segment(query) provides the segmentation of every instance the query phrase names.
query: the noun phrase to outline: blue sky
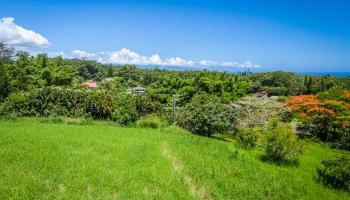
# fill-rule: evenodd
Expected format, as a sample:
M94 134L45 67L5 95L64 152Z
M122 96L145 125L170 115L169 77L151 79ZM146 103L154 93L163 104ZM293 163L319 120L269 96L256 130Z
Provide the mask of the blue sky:
M227 64L228 67L247 66L255 67L259 65L262 69L271 70L314 71L350 71L350 1L346 0L321 1L311 0L260 1L256 0L227 1L189 0L185 1L175 0L162 1L158 0L130 1L78 1L72 2L63 0L59 1L14 1L0 0L0 18L7 17L13 18L15 24L27 30L31 30L45 38L51 44L44 48L35 47L33 51L58 52L68 56L85 57L108 62L128 62L130 58L137 63L161 63L165 65L177 64L206 66Z

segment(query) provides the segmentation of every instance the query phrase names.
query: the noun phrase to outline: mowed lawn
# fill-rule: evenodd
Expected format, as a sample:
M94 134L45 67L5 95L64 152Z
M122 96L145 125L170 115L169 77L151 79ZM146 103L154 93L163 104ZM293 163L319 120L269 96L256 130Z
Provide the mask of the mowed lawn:
M124 128L105 123L94 123L90 125L42 123L38 120L18 120L16 121L0 121L0 199L338 199L350 199L348 192L334 190L323 186L315 181L316 169L322 160L338 152L326 146L314 143L308 143L306 151L302 158L300 166L279 166L261 161L260 156L264 153L261 147L254 150L243 150L234 142L229 142L193 135L174 127L166 128L160 130L133 128Z

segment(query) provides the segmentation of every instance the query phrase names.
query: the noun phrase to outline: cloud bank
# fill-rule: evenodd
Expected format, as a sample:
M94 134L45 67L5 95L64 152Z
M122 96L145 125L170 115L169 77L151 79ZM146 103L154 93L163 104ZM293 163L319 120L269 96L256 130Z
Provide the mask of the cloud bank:
M47 54L51 57L56 56L61 56L67 58L75 58L93 60L106 64L129 64L149 66L165 66L184 67L201 68L220 67L243 68L259 68L260 66L247 61L243 63L228 61L224 62L220 62L209 60L194 61L185 59L180 57L162 58L157 54L149 56L141 55L127 48L123 48L123 49L116 51L101 52L93 53L81 50L74 50L68 53L64 52L50 52ZM40 34L17 25L12 17L7 17L0 19L0 42L22 49L30 50L33 47L48 47L50 44L48 40Z
M14 22L14 18L10 17L7 17L0 19L0 42L2 42L8 45L10 45L18 47L48 47L50 44L48 40L41 35L31 30L28 30L22 27L15 24Z
M236 68L258 68L262 66L251 63L252 62L248 61L242 63L229 61L221 62L206 60L197 61L187 60L183 58L179 57L166 58L162 58L157 54L149 56L144 56L137 53L127 48L122 49L117 51L103 52L93 53L81 50L73 50L72 52L68 53L59 52L55 54L50 54L53 55L62 56L68 58L75 58L91 60L95 60L101 63L108 64L126 64L143 65L166 66L170 66L207 68L216 66Z

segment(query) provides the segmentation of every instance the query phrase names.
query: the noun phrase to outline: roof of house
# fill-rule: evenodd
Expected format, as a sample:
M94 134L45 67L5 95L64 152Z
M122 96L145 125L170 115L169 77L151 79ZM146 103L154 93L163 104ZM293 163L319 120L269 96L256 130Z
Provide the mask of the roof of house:
M133 90L145 90L145 88L140 86L136 86L138 87L134 87Z
M90 88L96 88L97 87L97 83L95 82L85 82L81 84Z

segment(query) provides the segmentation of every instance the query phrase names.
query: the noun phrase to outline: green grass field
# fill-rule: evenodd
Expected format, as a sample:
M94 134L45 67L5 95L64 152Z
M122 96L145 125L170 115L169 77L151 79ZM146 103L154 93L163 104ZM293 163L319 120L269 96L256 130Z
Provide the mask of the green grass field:
M236 143L192 135L175 127L165 128L160 130L116 127L115 125L104 123L94 123L90 125L41 123L37 119L11 121L0 121L0 199L255 199L350 199L349 193L330 189L316 182L314 178L316 173L315 169L322 160L338 152L323 145L312 143L308 143L306 151L302 157L300 166L279 166L261 161L260 157L263 152L262 147L254 150L242 150Z

